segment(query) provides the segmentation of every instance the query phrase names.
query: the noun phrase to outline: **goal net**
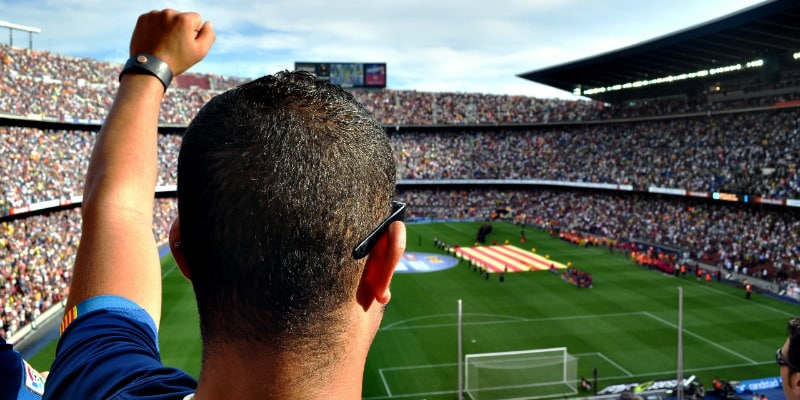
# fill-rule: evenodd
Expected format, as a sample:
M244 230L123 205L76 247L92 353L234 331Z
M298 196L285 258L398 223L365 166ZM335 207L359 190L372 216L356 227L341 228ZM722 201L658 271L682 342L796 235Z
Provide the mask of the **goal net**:
M533 399L577 394L577 358L568 354L566 347L556 348L494 353L469 354L465 356L465 394L473 400Z

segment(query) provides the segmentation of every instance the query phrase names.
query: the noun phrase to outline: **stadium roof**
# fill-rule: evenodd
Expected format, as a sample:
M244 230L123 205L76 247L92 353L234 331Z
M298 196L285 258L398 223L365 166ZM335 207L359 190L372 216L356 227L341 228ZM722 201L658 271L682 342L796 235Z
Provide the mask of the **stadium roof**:
M611 101L627 96L621 92L585 94L586 89L604 88L667 77L741 64L743 66L752 61L762 59L767 63L771 62L784 63L792 59L793 53L800 51L800 2L793 0L774 0L711 21L634 45L576 61L524 73L517 76L570 92L580 87L582 95L600 100Z

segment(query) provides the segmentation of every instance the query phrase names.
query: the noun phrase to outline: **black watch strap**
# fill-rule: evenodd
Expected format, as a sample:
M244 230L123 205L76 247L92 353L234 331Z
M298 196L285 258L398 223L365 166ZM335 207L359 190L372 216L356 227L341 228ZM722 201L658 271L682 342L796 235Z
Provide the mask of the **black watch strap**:
M159 58L151 54L145 53L139 53L128 59L119 76L120 81L125 74L148 74L156 77L161 81L165 91L171 82L173 74L168 64Z

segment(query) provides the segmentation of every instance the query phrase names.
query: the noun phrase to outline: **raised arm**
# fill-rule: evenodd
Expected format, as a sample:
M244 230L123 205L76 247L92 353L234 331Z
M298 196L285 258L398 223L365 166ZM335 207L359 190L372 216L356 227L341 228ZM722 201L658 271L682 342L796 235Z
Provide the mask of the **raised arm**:
M157 128L160 106L165 90L161 80L154 75L135 72L122 75L119 89L107 118L99 133L88 168L82 210L82 233L66 310L89 298L100 295L116 295L130 299L148 311L158 326L161 310L161 270L152 229L154 192L157 176ZM139 17L131 39L130 57L145 53L166 63L174 75L180 74L205 57L216 37L210 22L204 22L199 14L165 10L150 12Z

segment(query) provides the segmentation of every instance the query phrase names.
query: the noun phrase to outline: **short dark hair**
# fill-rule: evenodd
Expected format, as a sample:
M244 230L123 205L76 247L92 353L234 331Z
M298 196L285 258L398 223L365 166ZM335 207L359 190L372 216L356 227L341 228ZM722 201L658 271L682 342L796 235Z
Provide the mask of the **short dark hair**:
M182 246L197 298L204 346L215 341L257 343L284 350L302 349L328 355L331 341L339 337L348 321L341 321L340 307L353 298L365 263L352 257L353 248L389 213L395 190L395 163L387 135L371 113L348 93L307 73L283 72L238 87L209 100L186 130L178 161L178 199Z
M786 351L785 357L791 366L787 365L792 372L797 372L793 366L800 365L800 317L792 317L787 324L787 334L789 338L789 344Z

